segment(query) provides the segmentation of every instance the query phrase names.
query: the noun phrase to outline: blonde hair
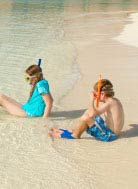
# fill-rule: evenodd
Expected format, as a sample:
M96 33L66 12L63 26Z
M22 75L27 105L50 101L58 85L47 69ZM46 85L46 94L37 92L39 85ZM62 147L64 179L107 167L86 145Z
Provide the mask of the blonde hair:
M102 92L103 91L107 97L112 97L116 94L114 92L112 83L107 79L102 79L101 82L100 92ZM98 82L96 82L94 86L94 90L97 91L98 91Z
M29 99L31 97L34 91L36 85L38 81L42 80L43 78L42 70L40 66L36 65L32 65L30 66L26 69L26 73L30 76L35 76L34 83L32 88L30 92L30 96Z

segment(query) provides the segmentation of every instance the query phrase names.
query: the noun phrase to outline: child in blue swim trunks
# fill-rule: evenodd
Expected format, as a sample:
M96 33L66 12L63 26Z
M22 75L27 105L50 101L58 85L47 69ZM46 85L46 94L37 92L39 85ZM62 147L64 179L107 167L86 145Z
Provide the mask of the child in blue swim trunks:
M90 105L89 109L86 110L79 120L78 124L74 127L71 131L62 129L52 128L50 135L51 137L56 138L61 138L76 139L80 138L83 132L85 131L89 134L94 137L98 140L107 142L110 141L115 140L121 131L123 127L124 123L124 115L123 108L121 103L118 99L114 97L114 92L112 83L107 79L102 79L101 81L100 94L100 104L97 109L97 107L95 107L95 101L98 94L98 81L94 86L94 90L91 94L90 99Z
M30 96L27 102L24 104L19 103L3 94L0 94L0 106L4 107L10 114L15 115L22 117L35 117L39 116L48 117L50 114L52 107L53 100L52 96L50 92L49 85L47 80L43 78L43 75L41 67L37 65L30 65L26 70L26 80L30 82L31 88Z

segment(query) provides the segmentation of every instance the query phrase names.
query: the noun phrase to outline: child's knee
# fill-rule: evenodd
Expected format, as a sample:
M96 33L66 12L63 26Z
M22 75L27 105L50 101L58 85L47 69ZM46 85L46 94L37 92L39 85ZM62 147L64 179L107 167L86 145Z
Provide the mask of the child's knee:
M86 121L86 115L84 113L80 118L81 121Z
M93 119L92 118L89 114L85 114L81 116L81 121L83 121L87 123L88 122Z

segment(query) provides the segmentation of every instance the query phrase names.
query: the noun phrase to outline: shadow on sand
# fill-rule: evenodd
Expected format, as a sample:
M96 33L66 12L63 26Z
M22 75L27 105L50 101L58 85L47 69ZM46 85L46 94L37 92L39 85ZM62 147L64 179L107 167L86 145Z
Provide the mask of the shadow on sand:
M138 124L131 124L129 125L131 128L125 131L122 131L120 135L121 138L125 138L138 137Z
M51 117L54 118L60 118L60 116L63 120L63 118L68 119L73 119L78 118L83 114L86 109L81 109L79 110L66 111L62 111L52 112Z

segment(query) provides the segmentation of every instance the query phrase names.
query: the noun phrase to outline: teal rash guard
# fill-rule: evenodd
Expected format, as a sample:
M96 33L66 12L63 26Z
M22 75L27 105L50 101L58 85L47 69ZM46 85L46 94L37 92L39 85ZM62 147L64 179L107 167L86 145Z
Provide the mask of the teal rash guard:
M22 108L26 113L28 117L32 117L43 116L46 105L43 99L42 94L48 94L50 93L48 81L44 79L43 79L39 81L36 85L33 93L30 99L24 104L23 104Z

